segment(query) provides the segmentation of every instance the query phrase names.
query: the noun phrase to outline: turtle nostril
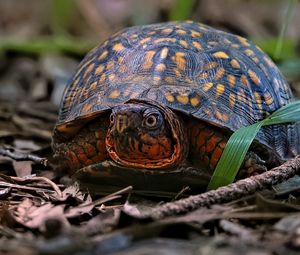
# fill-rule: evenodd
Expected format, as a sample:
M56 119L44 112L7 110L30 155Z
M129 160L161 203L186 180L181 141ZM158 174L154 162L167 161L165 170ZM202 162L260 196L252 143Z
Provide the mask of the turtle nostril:
M113 124L115 120L115 118L114 114L111 114L110 117L110 123Z

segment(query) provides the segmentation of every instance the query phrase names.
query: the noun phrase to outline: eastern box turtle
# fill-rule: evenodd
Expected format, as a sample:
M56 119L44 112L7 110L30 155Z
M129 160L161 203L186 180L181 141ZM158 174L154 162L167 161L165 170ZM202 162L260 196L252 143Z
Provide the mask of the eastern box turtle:
M88 53L65 89L58 120L54 132L53 142L54 156L62 167L66 168L82 180L103 185L119 186L132 185L137 189L171 191L177 191L187 185L197 191L205 189L227 141L231 133L241 127L250 125L264 118L277 109L293 100L291 91L286 81L271 59L256 46L245 38L227 33L196 22L173 22L127 28L117 33ZM274 166L289 158L293 157L300 152L300 125L290 124L263 127L251 148L243 167L251 172L262 168L262 161L267 166Z

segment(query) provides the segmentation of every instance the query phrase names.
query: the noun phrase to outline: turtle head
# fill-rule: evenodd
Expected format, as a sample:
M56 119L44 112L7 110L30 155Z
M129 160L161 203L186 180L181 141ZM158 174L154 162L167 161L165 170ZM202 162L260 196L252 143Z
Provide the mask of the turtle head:
M178 116L171 110L157 103L147 100L131 100L126 103L114 107L110 116L110 125L106 139L106 144L107 150L110 156L115 162L128 167L151 169L161 169L174 167L185 159L188 151L188 145L186 142L186 131L179 116Z

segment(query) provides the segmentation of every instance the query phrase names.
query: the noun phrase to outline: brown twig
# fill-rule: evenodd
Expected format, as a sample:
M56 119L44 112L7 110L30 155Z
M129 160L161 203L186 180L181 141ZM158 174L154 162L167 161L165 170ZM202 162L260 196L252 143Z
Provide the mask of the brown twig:
M45 165L43 166L47 166L48 162L49 161L45 158L43 158L30 154L23 154L15 152L14 152L10 149L8 149L0 148L0 155L11 158L12 159L18 161L28 161L26 160L32 161L35 163Z
M246 196L263 189L268 188L292 177L300 172L300 154L297 157L286 162L282 165L262 174L250 177L220 188L208 192L193 196L173 202L170 202L154 208L148 213L141 215L141 218L161 219L170 216L186 213L204 206L208 206L213 204L226 202Z

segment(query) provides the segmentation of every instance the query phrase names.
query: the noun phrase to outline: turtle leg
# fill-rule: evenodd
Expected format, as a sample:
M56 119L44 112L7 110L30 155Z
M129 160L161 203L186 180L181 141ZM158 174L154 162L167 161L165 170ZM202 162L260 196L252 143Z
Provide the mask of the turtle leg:
M106 146L105 141L109 123L108 117L102 117L95 120L83 127L78 134L72 138L59 144L55 144L53 147L55 152L54 157L59 165L67 169L72 173L81 168L90 165L103 161L108 159L108 154L106 150Z
M222 154L229 137L229 135L224 132L205 123L198 121L197 120L197 124L194 120L189 126L190 150L190 158L193 164L194 165L202 170L203 169L207 170L211 173L213 172ZM258 155L251 151L249 151L246 155L243 165L242 165L238 175L238 179L243 178L263 172L267 170L266 165L265 167L266 162L261 159Z

